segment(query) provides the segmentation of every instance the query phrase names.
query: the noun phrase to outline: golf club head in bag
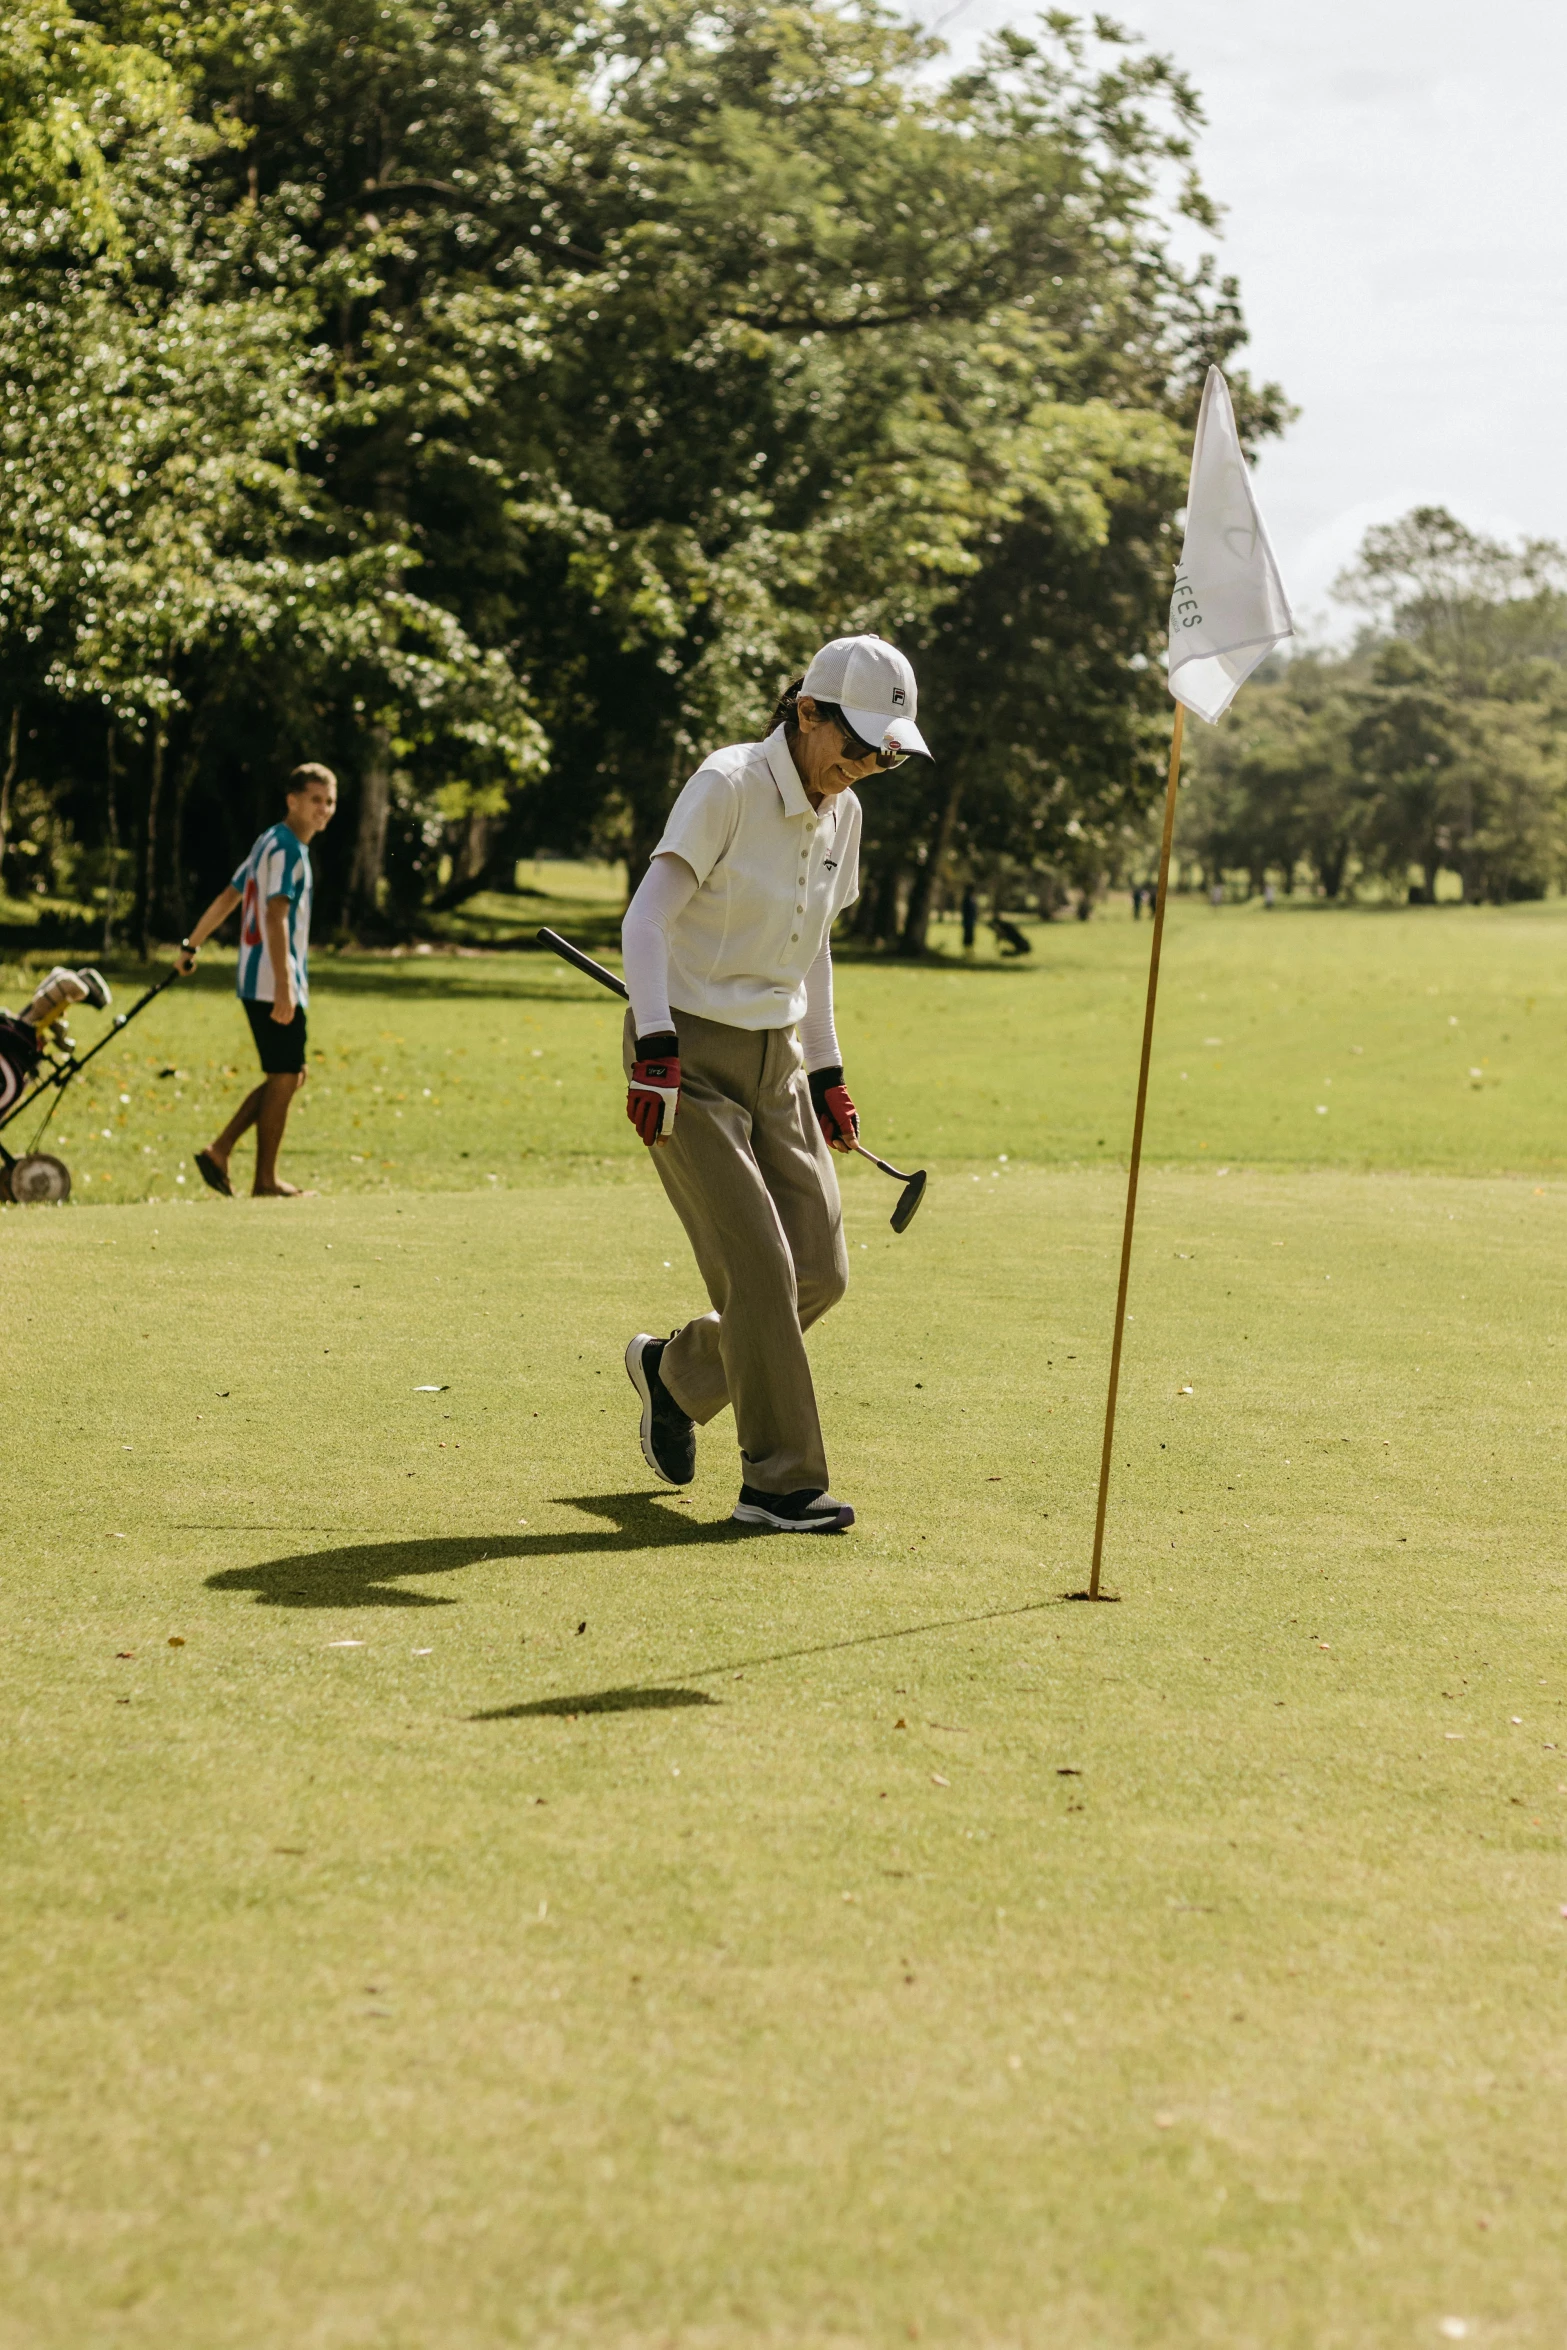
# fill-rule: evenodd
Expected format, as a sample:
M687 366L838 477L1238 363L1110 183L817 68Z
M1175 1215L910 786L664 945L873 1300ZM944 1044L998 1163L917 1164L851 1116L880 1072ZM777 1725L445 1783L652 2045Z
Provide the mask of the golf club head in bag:
M22 1018L27 1025L39 1031L60 1018L71 1004L85 1003L96 1009L107 1008L112 999L108 984L95 968L87 967L77 971L58 965L40 982Z

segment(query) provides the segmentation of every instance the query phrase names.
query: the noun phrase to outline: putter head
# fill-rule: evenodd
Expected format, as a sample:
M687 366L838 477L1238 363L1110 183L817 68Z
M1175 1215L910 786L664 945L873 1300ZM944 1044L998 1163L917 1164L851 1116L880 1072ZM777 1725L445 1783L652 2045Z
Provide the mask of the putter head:
M902 1193L890 1219L891 1227L895 1233L901 1233L907 1229L921 1203L927 1183L927 1172L922 1170L913 1174Z

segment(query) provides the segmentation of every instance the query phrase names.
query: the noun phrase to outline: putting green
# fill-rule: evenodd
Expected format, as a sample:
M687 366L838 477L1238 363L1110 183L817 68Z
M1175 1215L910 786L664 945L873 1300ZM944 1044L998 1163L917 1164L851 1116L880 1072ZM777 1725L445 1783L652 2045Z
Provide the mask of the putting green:
M872 2350L912 2340L1024 2350L1368 2350L1457 2339L1556 2350L1566 2240L1557 2145L1567 1938L1567 1661L1563 1654L1563 908L1350 915L1174 909L1111 1518L1107 1607L1076 1605L1088 1552L1146 929L1120 918L1038 931L1031 966L846 967L839 995L850 1076L874 1141L934 1169L918 1222L892 1238L892 1185L847 1168L851 1298L813 1337L837 1486L861 1513L847 1539L806 1543L732 1532L733 1432L714 1424L688 1497L651 1486L620 1350L701 1305L682 1239L619 1112L617 1010L541 958L323 962L313 1078L285 1163L325 1195L299 1204L190 1201L193 1151L250 1079L221 972L165 1001L60 1115L81 1199L151 1203L0 1213L8 1349L7 1735L0 2350L534 2350ZM603 948L606 916L588 899L560 920Z
M1560 1340L1567 1188L1522 1181L1178 1171L1150 1181L1134 1297L1106 1608L1062 1599L1083 1580L1120 1195L1113 1172L947 1171L902 1241L874 1178L849 1187L854 1290L814 1342L840 1483L862 1523L840 1542L734 1537L728 1424L710 1430L689 1500L649 1490L618 1353L638 1317L656 1329L698 1301L647 1170L483 1195L8 1215L7 1907L0 2343L28 2350L537 2345L1256 2345L1557 2342L1567 2229L1558 2179L1567 1799Z

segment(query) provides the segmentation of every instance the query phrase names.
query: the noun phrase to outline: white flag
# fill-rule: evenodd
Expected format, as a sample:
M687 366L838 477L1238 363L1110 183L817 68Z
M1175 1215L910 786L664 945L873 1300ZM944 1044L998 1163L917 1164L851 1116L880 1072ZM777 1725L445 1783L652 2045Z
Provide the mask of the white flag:
M1292 617L1239 439L1226 379L1217 366L1209 367L1197 425L1187 505L1185 538L1170 608L1168 681L1172 695L1211 724L1221 717L1247 678L1279 642L1293 634Z

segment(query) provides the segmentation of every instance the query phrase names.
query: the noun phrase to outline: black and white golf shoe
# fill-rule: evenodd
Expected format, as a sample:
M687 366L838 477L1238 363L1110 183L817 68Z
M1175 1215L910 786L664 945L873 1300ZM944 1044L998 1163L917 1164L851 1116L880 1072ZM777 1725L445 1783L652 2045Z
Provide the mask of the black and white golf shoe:
M693 1421L681 1410L660 1380L659 1363L667 1341L640 1333L629 1342L624 1358L627 1373L641 1400L640 1444L645 1460L660 1480L677 1486L690 1483L695 1474L695 1434Z
M772 1531L811 1533L832 1533L844 1531L855 1523L855 1511L824 1491L804 1489L785 1495L766 1494L744 1484L731 1519L746 1525Z

